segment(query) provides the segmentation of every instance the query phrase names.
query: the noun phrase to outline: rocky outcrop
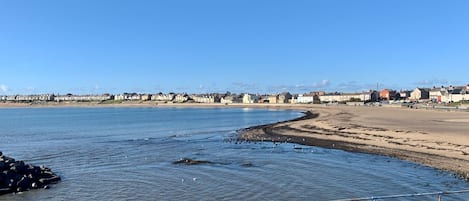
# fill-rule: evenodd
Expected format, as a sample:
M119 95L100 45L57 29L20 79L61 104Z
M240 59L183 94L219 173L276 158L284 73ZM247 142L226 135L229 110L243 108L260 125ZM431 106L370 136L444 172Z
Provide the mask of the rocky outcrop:
M183 158L177 161L173 162L173 164L180 164L191 165L206 164L210 164L214 163L210 161L198 160L187 158Z
M34 166L30 164L26 164L22 161L16 161L15 159L5 156L0 151L0 195L9 193L26 191L32 189L45 188L49 188L48 184L57 183L61 178L54 173L49 168L42 166Z

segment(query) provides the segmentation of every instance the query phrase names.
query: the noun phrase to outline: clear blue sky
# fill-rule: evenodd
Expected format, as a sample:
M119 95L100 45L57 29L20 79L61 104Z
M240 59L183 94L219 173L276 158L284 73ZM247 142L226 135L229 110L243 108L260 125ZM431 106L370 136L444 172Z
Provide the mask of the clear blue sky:
M271 0L172 0L168 1L148 0L0 0L0 94L69 93L82 94L86 93L159 92L181 92L196 93L225 91L263 93L287 91L304 92L319 90L336 91L358 91L375 88L378 81L381 87L400 89L421 86L469 84L469 0L438 1L424 0L285 0L281 1Z

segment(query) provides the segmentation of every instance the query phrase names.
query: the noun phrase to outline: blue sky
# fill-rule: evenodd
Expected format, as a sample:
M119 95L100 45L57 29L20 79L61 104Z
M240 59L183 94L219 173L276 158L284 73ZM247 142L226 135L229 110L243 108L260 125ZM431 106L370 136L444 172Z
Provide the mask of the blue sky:
M0 94L65 93L111 93L134 92L148 93L165 92L183 92L194 93L231 91L236 92L271 93L289 91L298 93L318 90L337 91L359 91L376 88L376 83L380 83L379 87L399 89L427 86L468 84L469 52L469 1L394 0L390 1L362 0L297 0L291 1L255 0L173 0L169 1L147 0L66 0L18 0L12 1L0 0Z

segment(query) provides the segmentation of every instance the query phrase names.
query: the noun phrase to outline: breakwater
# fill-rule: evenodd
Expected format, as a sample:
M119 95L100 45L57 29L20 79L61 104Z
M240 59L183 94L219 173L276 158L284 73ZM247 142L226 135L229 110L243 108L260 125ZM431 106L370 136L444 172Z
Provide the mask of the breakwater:
M12 158L4 155L0 151L0 195L9 193L26 191L32 189L45 188L49 188L49 184L58 182L61 178L54 173L48 168L44 166L36 166L29 164L27 164L23 161Z

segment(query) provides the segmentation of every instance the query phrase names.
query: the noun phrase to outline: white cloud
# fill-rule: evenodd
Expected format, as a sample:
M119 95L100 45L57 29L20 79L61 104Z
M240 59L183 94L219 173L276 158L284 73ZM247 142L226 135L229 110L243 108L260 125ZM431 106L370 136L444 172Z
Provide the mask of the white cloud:
M261 87L258 85L254 83L237 82L233 82L235 83L232 83L233 87L231 90L233 90L233 92L240 92L245 93L247 92L252 93L256 93L261 91Z
M339 91L345 91L349 92L354 91L358 91L363 90L365 86L362 85L355 81L347 81L349 82L340 83L337 87Z
M317 83L313 83L312 86L314 88L324 88L330 85L330 81L328 80L322 80L321 82Z
M414 84L422 86L439 85L447 85L449 82L447 80L443 79L432 79L428 80L422 80L415 83Z
M0 91L4 93L8 92L8 87L6 85L2 84L0 86Z
M330 81L328 80L322 80L321 82L317 82L310 84L305 84L301 83L293 85L281 85L271 86L267 88L267 91L273 93L283 92L302 93L310 91L319 90L324 90L330 86Z
M347 81L349 82L344 82L339 84L335 87L332 89L341 92L359 92L371 90L376 90L377 88L375 87L377 87L376 83L362 83L355 81ZM380 85L379 87L381 88L384 87Z

